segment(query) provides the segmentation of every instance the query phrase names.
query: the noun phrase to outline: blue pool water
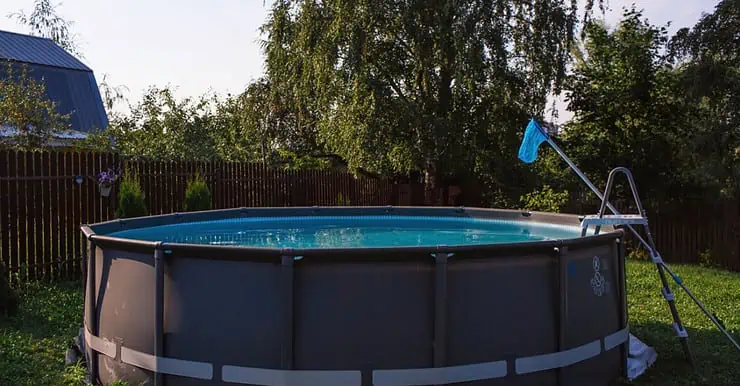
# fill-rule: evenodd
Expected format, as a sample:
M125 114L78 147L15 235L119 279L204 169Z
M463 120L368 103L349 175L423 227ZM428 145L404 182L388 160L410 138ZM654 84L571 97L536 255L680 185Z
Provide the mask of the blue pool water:
M538 241L543 240L574 238L580 236L580 228L540 223L465 218L398 216L330 216L292 217L262 217L231 219L167 225L114 232L108 236L132 239L178 243L217 245L230 245L277 248L340 248L473 245Z

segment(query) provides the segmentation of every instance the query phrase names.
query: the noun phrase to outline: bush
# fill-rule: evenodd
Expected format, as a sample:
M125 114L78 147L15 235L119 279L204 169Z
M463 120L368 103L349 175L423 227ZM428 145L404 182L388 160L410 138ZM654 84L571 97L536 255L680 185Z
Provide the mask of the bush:
M338 194L336 200L336 206L351 206L351 202L349 198L345 198L341 192L339 193Z
M184 211L195 211L210 210L212 204L210 191L206 183L199 174L196 174L193 179L188 182L185 196Z
M559 193L554 191L549 185L544 185L541 190L536 190L521 196L520 201L524 208L531 211L558 212L568 203L569 198L569 194L567 190Z
M10 285L4 263L0 259L0 315L10 316L14 314L18 307L19 301L19 297L17 293Z
M146 206L144 194L142 190L137 176L132 175L127 172L121 181L118 200L118 206L116 212L116 216L119 218L125 218L146 216L148 213Z

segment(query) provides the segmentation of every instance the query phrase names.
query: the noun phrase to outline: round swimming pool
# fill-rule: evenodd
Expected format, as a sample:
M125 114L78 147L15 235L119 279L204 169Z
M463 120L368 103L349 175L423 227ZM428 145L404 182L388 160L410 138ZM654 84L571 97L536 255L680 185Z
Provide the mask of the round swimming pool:
M284 385L309 386L482 384L509 385L608 385L624 373L628 343L622 230L607 229L581 237L579 216L474 208L316 207L312 208L246 208L118 220L82 227L88 241L84 342L91 376L104 385L120 379L132 384L181 385Z

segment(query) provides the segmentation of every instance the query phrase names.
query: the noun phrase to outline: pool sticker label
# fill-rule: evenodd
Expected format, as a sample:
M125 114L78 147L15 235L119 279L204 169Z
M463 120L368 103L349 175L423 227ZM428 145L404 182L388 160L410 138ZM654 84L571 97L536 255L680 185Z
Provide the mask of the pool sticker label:
M594 256L592 262L594 274L590 281L593 291L596 296L602 296L607 290L608 284L600 272L601 264L598 256Z

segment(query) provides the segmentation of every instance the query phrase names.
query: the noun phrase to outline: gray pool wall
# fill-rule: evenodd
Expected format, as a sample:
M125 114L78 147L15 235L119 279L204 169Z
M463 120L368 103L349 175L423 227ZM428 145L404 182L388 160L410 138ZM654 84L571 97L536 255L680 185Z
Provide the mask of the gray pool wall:
M167 215L108 222L83 227L89 246L85 307L86 349L92 374L104 385L121 378L131 384L202 385L264 384L285 385L409 385L450 383L476 385L607 385L625 373L627 327L623 231L605 228L600 235L580 238L494 245L343 249L278 249L157 243L106 237L107 232L188 221L203 221L242 216L368 215L389 214L421 216L468 216L578 226L579 216L503 210L459 208L314 207L310 208L254 208Z

